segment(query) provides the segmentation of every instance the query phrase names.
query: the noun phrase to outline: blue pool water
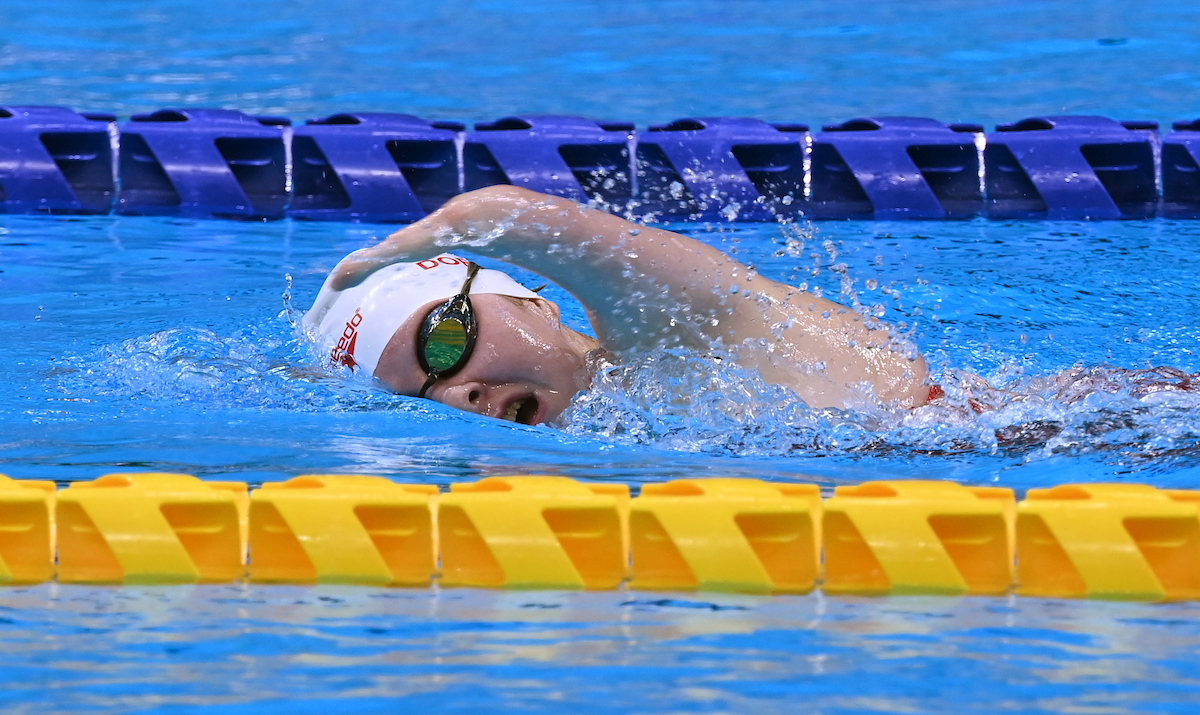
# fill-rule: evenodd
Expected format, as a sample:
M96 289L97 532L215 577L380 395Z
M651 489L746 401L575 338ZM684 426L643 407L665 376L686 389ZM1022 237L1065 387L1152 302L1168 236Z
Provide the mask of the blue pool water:
M903 413L867 408L848 414L815 412L748 376L682 355L631 356L570 413L561 429L516 427L396 396L321 368L288 320L309 306L324 275L344 253L381 239L392 227L286 222L259 224L121 217L0 217L0 331L7 374L0 398L0 471L17 478L90 479L112 470L166 470L261 483L307 472L359 472L437 484L518 470L640 483L684 476L735 476L845 484L871 479L927 477L1026 488L1082 480L1125 480L1200 489L1200 397L1170 390L1147 395L1101 368L1078 379L1105 388L1068 400L1045 379L1073 367L1166 365L1197 372L1197 222L847 222L786 226L676 226L757 266L762 274L860 305L908 331L949 393L948 407ZM635 593L592 594L261 587L90 588L46 585L0 591L0 699L6 710L123 712L214 707L285 712L512 709L539 712L895 712L1190 712L1200 699L1200 622L1195 605L1079 603L1027 599L773 598ZM1118 2L881 4L862 2L485 2L444 4L273 2L51 3L11 0L0 21L0 97L5 103L55 104L127 114L173 105L212 105L303 117L359 108L476 121L516 112L562 112L648 123L689 115L726 114L818 123L878 112L992 123L1045 113L1099 113L1123 119L1193 119L1200 80L1196 9ZM990 395L1000 409L979 416L964 408L964 370L1009 391ZM579 307L551 288L570 322L583 324Z
M392 394L368 382L325 371L288 320L310 305L320 282L339 257L386 234L390 227L326 223L245 224L132 217L73 219L7 217L2 238L4 291L0 311L7 334L18 335L9 367L15 389L4 395L4 469L15 476L64 480L91 477L112 466L235 476L255 483L310 471L381 473L437 483L516 470L643 482L701 474L813 479L831 485L887 476L934 476L1023 488L1068 480L1139 479L1177 487L1200 487L1200 396L1168 391L1144 397L1116 386L1073 402L1056 398L1038 382L1077 365L1168 365L1195 372L1200 297L1190 288L1199 262L1179 249L1200 231L1200 224L1162 222L1056 223L827 223L806 229L803 251L795 228L753 225L690 232L759 266L761 273L839 298L844 274L852 282L850 298L908 331L949 393L948 406L909 411L865 409L849 413L809 410L786 393L741 372L684 355L632 356L579 399L560 429L512 425ZM1015 393L995 400L998 410L976 416L958 389L965 370ZM583 325L582 310L557 288L548 289L571 323ZM1046 428L1015 440L998 440L996 431L1034 423Z
M107 589L43 586L14 590L5 597L5 691L0 698L6 712L194 712L216 708L261 713L477 712L496 709L541 713L692 713L1030 712L1193 713L1198 683L1194 661L1200 611L1194 603L1157 606L1096 602L1067 603L1034 599L723 597L710 599L664 594L380 590L367 588L230 586Z

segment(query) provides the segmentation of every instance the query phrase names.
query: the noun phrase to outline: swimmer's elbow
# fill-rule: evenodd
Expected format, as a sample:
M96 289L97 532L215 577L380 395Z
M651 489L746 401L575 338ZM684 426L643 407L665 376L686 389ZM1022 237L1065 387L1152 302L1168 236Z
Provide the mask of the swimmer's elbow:
M928 403L934 398L934 393L928 383L929 374L926 362L918 352L910 362L906 375L910 384L902 401L907 407L912 408L918 407Z

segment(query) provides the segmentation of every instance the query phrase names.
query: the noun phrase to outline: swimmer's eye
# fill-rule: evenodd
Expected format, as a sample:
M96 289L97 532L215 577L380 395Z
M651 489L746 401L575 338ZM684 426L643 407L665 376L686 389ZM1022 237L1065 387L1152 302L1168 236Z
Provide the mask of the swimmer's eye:
M440 378L448 376L462 368L469 358L477 335L477 326L472 306L468 295L472 281L480 269L475 263L468 263L468 273L460 292L430 312L423 322L418 338L416 350L418 361L428 377L417 396L423 398L431 386Z
M444 372L456 366L463 357L467 347L467 327L456 319L445 319L435 325L430 332L424 347L425 361L428 367L440 372Z

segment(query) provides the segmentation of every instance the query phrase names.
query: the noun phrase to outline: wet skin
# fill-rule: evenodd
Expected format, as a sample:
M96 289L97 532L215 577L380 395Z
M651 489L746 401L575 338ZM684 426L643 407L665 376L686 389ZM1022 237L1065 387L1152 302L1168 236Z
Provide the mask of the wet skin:
M334 288L354 286L376 269L398 262L424 260L448 250L461 249L513 263L553 280L581 302L603 348L619 356L624 350L681 347L707 352L717 348L771 381L791 388L812 407L848 407L870 399L912 408L926 403L930 395L925 362L912 346L892 338L888 326L831 301L757 275L754 270L715 248L676 233L640 225L565 200L506 185L459 195L433 214L389 236L385 241L347 256L333 271ZM514 400L537 398L537 410L520 404L521 421L535 423L554 419L588 383L584 358L596 344L583 345L580 335L558 324L557 309L499 310L498 296L471 296L480 310L480 344L463 372L432 387L428 396L461 409L497 417L511 417ZM424 379L414 352L416 332L432 303L400 327L386 350L375 374L403 394L417 394ZM535 307L549 302L515 300Z
M598 347L599 342L561 325L557 305L544 299L526 299L490 294L472 294L471 299L478 327L478 336L470 358L460 370L435 382L426 397L465 411L528 424L554 422L568 406L575 394L589 386L590 378L586 363L588 353ZM417 311L398 328L381 356L375 375L399 393L416 396L426 379L415 352L418 331L426 315L443 301L433 301Z

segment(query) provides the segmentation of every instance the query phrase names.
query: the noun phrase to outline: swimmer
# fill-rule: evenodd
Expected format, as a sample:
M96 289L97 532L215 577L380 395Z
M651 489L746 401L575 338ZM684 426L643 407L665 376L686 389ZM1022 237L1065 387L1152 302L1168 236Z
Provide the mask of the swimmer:
M849 408L868 397L907 408L919 407L942 392L928 383L926 361L908 344L894 339L885 324L829 300L757 275L754 270L715 248L679 234L642 225L559 198L509 186L495 186L456 196L431 215L398 231L379 244L350 254L332 270L304 323L322 341L332 361L378 378L400 394L429 398L466 411L527 424L555 422L578 392L588 389L595 366L628 350L678 348L720 353L761 374L767 381L789 387L812 408ZM455 248L504 261L551 279L581 302L598 340L562 325L558 306L525 288L501 271L481 269L466 259L444 253Z

